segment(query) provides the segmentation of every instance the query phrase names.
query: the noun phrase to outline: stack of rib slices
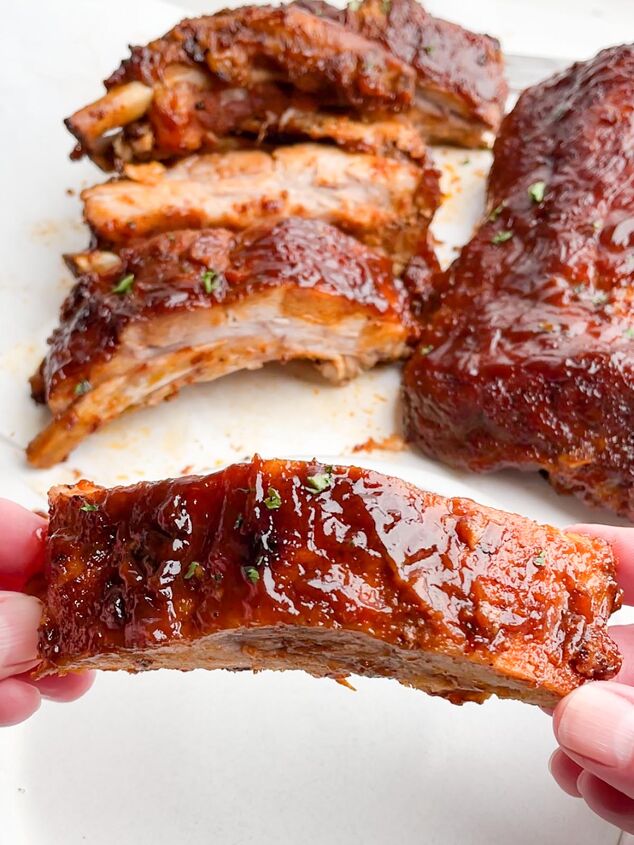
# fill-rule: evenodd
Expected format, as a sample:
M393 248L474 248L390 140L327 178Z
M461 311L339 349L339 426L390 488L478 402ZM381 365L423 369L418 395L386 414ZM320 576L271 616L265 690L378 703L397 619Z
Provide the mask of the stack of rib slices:
M84 215L93 235L93 247L65 259L78 281L65 302L46 357L32 381L33 398L48 405L54 418L28 447L29 461L40 468L61 461L90 433L127 410L160 402L187 384L270 362L306 358L331 380L343 381L378 363L407 357L420 334L415 311L437 267L427 230L440 199L439 178L425 146L429 140L472 146L489 146L499 126L507 92L499 43L429 15L415 0L366 0L342 11L317 0L281 6L244 7L182 22L146 47L137 47L105 83L107 94L69 117L66 124L78 141L72 157L88 156L114 178L83 191Z

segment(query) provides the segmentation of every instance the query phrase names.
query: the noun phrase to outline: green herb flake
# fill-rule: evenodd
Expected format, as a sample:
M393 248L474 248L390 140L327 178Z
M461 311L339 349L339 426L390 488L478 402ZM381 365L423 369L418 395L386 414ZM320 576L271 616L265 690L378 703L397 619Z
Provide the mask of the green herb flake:
M267 497L262 500L267 509L272 510L279 509L282 503L282 499L280 494L278 490L273 487L269 487L267 493Z
M382 0L382 10L384 15L388 15L391 9L392 1L393 0Z
M74 391L75 396L79 397L84 395L88 393L92 388L91 384L88 380L83 380L76 385Z
M332 466L327 466L324 473L320 473L307 477L305 486L312 492L320 493L331 487L333 482Z
M134 274L129 274L122 277L117 284L113 287L112 292L119 295L125 295L130 292L133 287L135 279Z
M502 212L505 206L505 202L502 202L495 208L491 211L487 219L492 222L496 221Z
M424 52L428 55L428 56L432 54L434 49L433 46L429 45L423 47Z
M219 285L220 281L219 274L213 268L203 272L201 279L204 289L207 294L211 294Z
M538 567L545 566L546 562L545 550L540 550L533 560L534 565Z
M420 347L419 348L419 353L424 356L428 355L429 354L433 351L434 347L433 345L424 345Z
M623 335L629 339L634 339L634 327L628 327L628 328L624 330Z
M190 564L184 577L185 580L190 580L193 576L202 577L202 568L200 563L196 561L192 561Z
M80 508L81 511L88 512L95 512L99 510L98 506L94 504L85 502Z
M504 243L510 240L513 236L513 232L509 230L501 230L494 235L491 241L491 243L495 245L499 245Z
M603 227L603 221L599 219L598 219L594 221L593 221L592 225L594 230L597 232L601 231Z
M250 566L244 568L245 575L250 582L254 584L258 582L260 578L260 574L257 568Z
M608 294L602 291L600 291L592 296L591 302L595 307L599 307L603 305L608 301Z
M468 157L464 159L459 163L463 166L469 165L471 160Z
M348 4L347 9L354 12L358 10L360 8L361 4L361 0L351 0Z
M541 203L544 199L546 187L546 183L540 180L535 182L529 186L528 193L533 202L537 203Z

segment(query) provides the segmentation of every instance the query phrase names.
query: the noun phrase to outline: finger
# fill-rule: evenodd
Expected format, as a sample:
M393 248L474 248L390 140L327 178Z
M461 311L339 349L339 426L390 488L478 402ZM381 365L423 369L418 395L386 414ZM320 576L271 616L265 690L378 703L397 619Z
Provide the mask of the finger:
M29 577L42 568L44 561L46 520L26 509L6 499L0 499L0 533L1 537L0 550L0 589L15 590L23 589Z
M555 734L566 755L579 765L630 798L634 798L634 689L622 684L611 682L593 682L577 689L565 698L556 708L553 721Z
M37 663L37 631L41 615L41 604L36 598L15 592L0 592L0 679L21 673Z
M568 757L562 749L557 749L550 758L549 765L549 770L561 789L569 795L573 797L580 797L580 793L577 787L577 780L583 769Z
M623 684L634 686L634 626L621 625L619 626L611 626L609 630L610 636L617 643L620 652L623 658L622 666L617 675L613 680Z
M90 689L95 679L95 672L85 672L78 674L70 674L66 676L53 676L36 680L30 679L28 675L19 677L37 688L43 697L59 702L70 702L77 699Z
M617 571L619 584L624 592L624 603L629 604L634 604L634 528L627 528L594 524L581 524L571 526L565 530L599 537L611 544L617 561Z
M634 800L625 795L604 782L589 772L583 771L576 782L581 796L592 811L599 816L627 833L634 833Z
M0 682L0 726L7 726L14 725L28 718L39 709L41 701L40 692L34 686L16 678L10 678Z

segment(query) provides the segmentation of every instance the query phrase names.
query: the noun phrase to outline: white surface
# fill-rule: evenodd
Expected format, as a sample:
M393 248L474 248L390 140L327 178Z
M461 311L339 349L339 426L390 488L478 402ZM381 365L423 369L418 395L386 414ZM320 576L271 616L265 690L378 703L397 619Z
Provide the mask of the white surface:
M74 706L47 706L26 725L0 733L0 842L15 845L182 843L389 843L615 845L618 833L558 791L545 769L553 745L549 720L539 711L518 704L493 702L459 709L385 681L358 681L358 693L299 675L160 674L103 676L92 694ZM71 164L66 157L72 142L59 119L101 92L100 80L116 66L128 42L144 42L169 27L183 13L159 3L44 0L8 6L3 19L0 79L0 118L6 131L0 226L5 242L0 301L0 494L40 507L49 484L85 475L105 484L210 469L258 450L267 455L349 454L355 444L398 431L398 369L380 368L344 388L330 388L298 368L273 367L185 391L176 401L120 420L84 444L66 465L47 472L27 470L21 449L47 417L29 402L25 380L36 365L70 280L59 254L86 246L78 200L64 191L102 178L89 163ZM573 500L557 497L539 477L507 473L488 478L462 475L405 452L389 456L388 470L445 494L462 494L560 525L579 519L601 519ZM435 226L446 259L468 235L480 211L488 154L438 151L449 198ZM479 27L499 34L491 2L464 3L462 19ZM522 37L542 46L539 29L525 21ZM567 46L583 55L588 42L569 36ZM459 3L446 2L442 13L458 17ZM528 52L516 39L510 50Z

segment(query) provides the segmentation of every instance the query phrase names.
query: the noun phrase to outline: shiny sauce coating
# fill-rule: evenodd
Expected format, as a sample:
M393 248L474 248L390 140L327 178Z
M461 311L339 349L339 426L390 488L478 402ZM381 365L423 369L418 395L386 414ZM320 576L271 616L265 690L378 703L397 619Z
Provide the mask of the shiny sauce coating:
M50 350L33 385L35 398L45 401L65 382L71 391L84 378L90 379L91 369L96 363L109 361L121 347L124 330L135 324L147 322L159 316L208 309L212 320L214 309L230 309L270 286L309 289L333 300L333 308L339 303L383 319L401 323L414 339L416 328L404 286L394 277L390 260L323 221L291 218L252 227L237 235L224 229L181 230L138 240L117 253L118 259L107 271L82 273L62 307L60 325L49 340ZM122 293L116 291L121 280L129 279L130 287Z
M487 213L477 233L446 273L435 278L420 346L405 372L406 425L410 438L435 457L477 471L514 467L545 470L556 487L634 519L634 324L632 308L634 254L634 46L614 47L523 93L513 111L505 118L494 148L494 162L489 179Z
M191 641L224 630L280 625L360 633L407 651L428 650L495 666L506 655L524 651L516 672L534 685L544 680L561 690L569 690L585 679L611 676L619 666L618 651L607 635L606 619L619 603L612 553L603 541L565 533L461 499L445 499L384 475L353 467L330 467L315 463L255 459L206 477L191 477L106 490L82 481L76 488L55 488L52 492L45 595L46 613L40 633L40 653L48 666L72 665L75 658L127 650L153 650L175 641Z

